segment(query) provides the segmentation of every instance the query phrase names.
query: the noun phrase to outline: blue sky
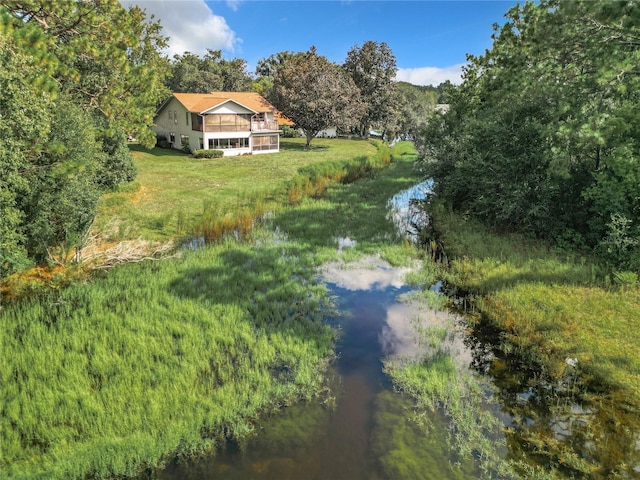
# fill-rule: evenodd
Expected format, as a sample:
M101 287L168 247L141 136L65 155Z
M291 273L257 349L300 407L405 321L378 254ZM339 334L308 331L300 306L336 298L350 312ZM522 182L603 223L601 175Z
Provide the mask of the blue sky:
M517 0L427 0L417 1L395 0L327 0L323 1L305 0L274 1L270 0L120 0L124 5L137 4L161 21L165 35L170 36L169 55L178 54L188 51L201 55L209 48L222 51L225 58L245 58L252 73L258 60L281 51L305 51L315 44L318 53L337 63L343 63L349 50L355 45L361 46L367 40L387 43L396 56L398 71L397 79L421 85L436 84L448 79L458 84L461 66L465 63L467 53L478 55L491 46L492 24L504 22L504 14Z

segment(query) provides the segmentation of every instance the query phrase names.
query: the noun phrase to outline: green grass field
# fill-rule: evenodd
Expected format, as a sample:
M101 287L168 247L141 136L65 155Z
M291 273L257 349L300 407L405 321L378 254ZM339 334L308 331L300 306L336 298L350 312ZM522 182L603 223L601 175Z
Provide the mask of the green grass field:
M132 144L133 158L138 171L136 180L119 191L105 195L100 202L98 215L94 224L94 232L98 233L103 241L112 241L141 238L152 240L166 240L180 234L185 224L189 225L198 222L206 208L227 212L256 198L264 202L280 203L286 182L294 177L300 169L325 162L344 162L359 156L373 156L377 150L371 143L361 140L331 139L315 139L310 149L304 149L304 139L282 139L280 153L210 159L195 159L178 151L155 148L151 152Z

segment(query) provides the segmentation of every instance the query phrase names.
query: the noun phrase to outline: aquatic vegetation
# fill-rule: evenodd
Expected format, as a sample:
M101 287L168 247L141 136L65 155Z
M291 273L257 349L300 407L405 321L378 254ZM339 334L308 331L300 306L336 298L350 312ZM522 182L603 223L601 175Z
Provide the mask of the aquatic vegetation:
M459 461L469 462L475 458L484 472L507 477L511 473L508 465L502 460L501 453L505 450L500 431L502 424L494 414L485 407L485 391L489 387L464 366L457 365L452 356L443 346L448 330L434 329L422 330L423 342L428 342L429 351L417 360L386 360L384 364L385 372L389 374L399 390L415 399L414 412L411 419L431 436L436 429L432 419L442 412L448 420L446 444L459 454Z
M471 460L467 459L461 463L450 457L450 451L446 437L446 420L435 414L431 421L437 424L439 428L434 428L426 435L414 420L414 406L409 397L402 396L386 390L377 396L371 446L372 454L379 464L384 479L423 479L428 472L429 478L463 479L475 477L475 466Z
M185 255L183 259L121 267L86 285L79 285L4 309L2 313L2 442L2 475L18 478L38 476L53 478L132 476L146 466L159 465L171 452L195 452L212 449L226 438L243 438L253 432L255 419L264 413L303 398L311 398L322 389L322 373L331 357L334 332L320 321L325 300L324 288L314 283L311 266L294 246L283 244L259 247L228 242Z
M639 449L640 361L637 348L640 296L636 286L612 286L604 269L590 259L569 252L550 250L545 244L517 235L497 235L476 222L451 212L434 202L430 206L433 216L431 228L432 237L447 253L448 261L440 266L445 292L453 296L452 305L457 308L472 306L475 313L466 316L473 322L469 330L472 335L489 327L491 334L478 343L481 357L475 360L477 368L490 374L497 387L496 394L502 409L510 415L506 433L510 455L519 476L533 468L562 477L612 478L637 475L640 457Z

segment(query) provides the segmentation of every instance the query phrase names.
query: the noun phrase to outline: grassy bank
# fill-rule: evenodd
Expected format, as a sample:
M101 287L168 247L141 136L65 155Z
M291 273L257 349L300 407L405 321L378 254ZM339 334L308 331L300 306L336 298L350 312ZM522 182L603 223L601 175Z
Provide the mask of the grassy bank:
M282 139L280 153L212 159L195 159L177 151L157 148L147 151L134 145L132 149L138 174L134 182L117 192L106 195L102 198L93 230L104 241L113 241L141 238L152 240L165 240L186 233L191 225L198 222L209 213L228 212L259 201L263 204L279 204L282 200L285 184L298 174L300 169L325 162L339 163L363 155L367 157L375 155L376 148L368 142L360 140L326 139L315 139L311 149L305 149L303 139Z
M418 410L442 405L452 420L452 443L463 449L474 448L494 476L504 470L509 478L636 478L638 462L637 436L640 431L640 354L639 350L640 290L637 286L617 285L593 262L576 254L556 251L541 243L515 235L497 235L471 220L435 205L431 205L433 233L440 244L429 243L428 252L445 259L445 264L429 264L430 273L442 277L456 308L465 307L470 324L470 342L482 345L479 360L497 387L495 393L500 409L510 415L509 427L505 431L508 456L497 455L500 445L481 441L487 431L496 430L496 424L485 419L482 407L473 400L479 379L452 368L442 368L442 356L428 356L415 364L386 366L397 385L417 398Z
M184 259L127 266L110 272L107 277L7 309L2 316L3 357L2 466L7 477L83 478L87 476L102 478L136 474L141 467L158 465L172 451L190 452L214 447L226 437L238 439L251 432L253 420L260 414L317 393L321 386L321 374L332 350L333 333L321 323L324 293L311 280L313 272L305 255L293 244L253 246L226 243L185 255Z
M1 311L0 336L2 342L0 440L2 477L16 478L106 478L133 475L146 468L153 468L177 452L184 455L213 449L227 438L240 439L251 433L256 419L290 403L322 394L322 373L332 355L334 333L320 321L327 302L325 289L316 283L316 267L327 258L351 257L375 251L396 262L407 261L408 246L398 245L393 226L386 220L386 202L396 192L414 183L410 156L397 149L398 162L358 182L329 186L318 201L304 196L294 203L283 201L273 218L252 231L251 241L220 240L201 250L183 252L181 258L117 267L91 281L8 306ZM336 236L349 235L356 243L354 247L340 253Z
M640 406L640 351L636 348L640 341L640 287L613 284L602 269L588 259L575 254L556 251L541 243L515 235L496 235L477 223L453 213L441 210L435 212L434 224L445 251L450 255L451 261L445 277L448 282L465 291L482 297L475 304L483 314L503 331L505 340L533 356L538 364L551 378L561 378L571 367L565 359L576 358L584 374L592 378L593 388L617 391L624 390L629 399Z

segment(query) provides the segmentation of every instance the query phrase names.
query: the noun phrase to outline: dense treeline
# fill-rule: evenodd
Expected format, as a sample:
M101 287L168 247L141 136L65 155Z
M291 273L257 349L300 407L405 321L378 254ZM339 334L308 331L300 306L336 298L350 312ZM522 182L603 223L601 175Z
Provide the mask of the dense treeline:
M639 116L640 4L634 1L594 2L544 0L513 7L506 15L507 22L495 30L493 47L482 56L470 57L462 85L449 92L450 111L424 129L420 142L423 169L436 180L436 193L455 208L486 221L501 231L519 231L567 246L593 249L617 269L638 270L640 266L640 120Z
M237 58L229 60L223 58L220 50L209 50L202 58L190 52L186 52L181 55L174 55L171 65L171 71L165 83L171 92L198 93L205 93L215 91L243 91L252 90L252 79L247 70L247 65L244 59Z
M159 51L166 45L158 24L147 20L143 11L136 7L126 10L116 0L79 2L71 0L44 3L32 1L0 3L0 148L0 278L33 262L41 262L56 256L53 249L64 253L81 244L81 239L94 217L100 193L134 178L135 170L127 145L127 135L136 136L144 145L153 145L155 139L150 129L156 105L166 94L164 83L169 64Z

